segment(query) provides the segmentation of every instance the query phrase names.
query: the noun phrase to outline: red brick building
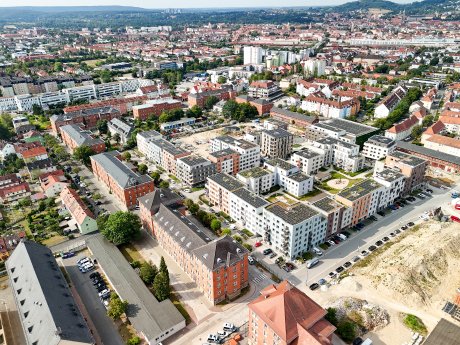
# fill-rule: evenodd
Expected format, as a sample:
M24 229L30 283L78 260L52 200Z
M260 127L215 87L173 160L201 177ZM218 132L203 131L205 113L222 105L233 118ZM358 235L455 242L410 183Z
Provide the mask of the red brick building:
M83 129L78 125L72 124L60 127L61 138L62 138L64 144L68 147L73 155L75 149L82 146L87 146L93 150L96 154L106 151L106 146L104 141L98 138L94 138L89 131Z
M144 121L149 117L153 115L154 116L159 116L163 112L168 110L181 109L182 105L180 101L175 100L171 99L157 99L149 102L145 104L139 105L133 107L133 114L134 118Z
M237 103L248 103L253 106L256 107L258 112L259 116L261 116L265 114L268 114L273 107L273 103L263 99L258 99L252 98L246 95L241 95L235 98Z
M270 111L270 116L275 119L282 122L300 127L306 128L313 124L317 123L319 121L318 117L310 116L303 114L276 107L272 107Z
M127 98L115 99L104 100L93 103L71 106L64 108L64 113L69 113L78 112L84 110L98 108L106 107L110 107L116 109L123 115L124 115L131 111L133 106L144 103L148 98L146 94L141 96L131 97Z
M210 153L208 157L209 160L216 165L216 171L219 173L226 173L231 175L235 175L239 172L240 168L240 153L228 148L226 149Z
M99 181L103 182L112 194L128 209L130 209L137 205L139 196L140 197L154 191L154 181L147 175L141 175L135 171L126 163L119 159L120 155L119 151L110 151L91 156L91 163L93 173Z
M270 285L261 291L259 297L248 304L249 310L249 326L248 341L249 345L263 345L267 344L288 345L328 345L332 344L332 335L336 328L324 318L326 315L326 311L300 290L286 281L284 281L277 285Z
M188 98L188 103L190 108L196 105L200 107L200 108L204 108L207 99L213 96L217 97L219 101L223 100L227 101L227 100L235 98L236 94L233 90L227 89L218 89L214 90L211 90L194 93L189 93Z

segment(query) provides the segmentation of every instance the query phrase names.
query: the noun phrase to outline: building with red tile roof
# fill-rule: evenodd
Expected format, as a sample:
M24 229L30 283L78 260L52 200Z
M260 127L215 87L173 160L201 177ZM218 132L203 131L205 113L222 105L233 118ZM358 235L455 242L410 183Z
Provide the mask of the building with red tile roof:
M39 146L27 150L22 152L21 153L23 158L26 163L40 160L47 159L48 155L45 147L41 146Z
M66 177L64 175L64 170L54 170L56 171L48 172L42 174L38 177L41 187L47 197L54 197L59 194L60 194L63 189L69 184Z
M460 156L460 139L443 136L439 134L435 134L427 138L424 142L424 147L452 155L456 156Z
M392 127L389 129L385 131L385 137L391 138L393 140L398 141L396 140L401 140L409 136L410 135L413 128L414 127L419 124L419 120L416 116L412 115L412 116L396 124Z
M78 228L82 234L85 234L97 231L97 224L96 219L93 213L83 201L80 197L76 191L69 187L64 187L60 194L61 201L76 223Z
M302 344L315 345L328 345L332 344L332 335L336 328L325 319L326 311L309 297L287 281L284 281L277 285L270 285L261 291L259 297L248 304L249 310L249 323L248 344L253 345L273 344L286 345L298 345Z
M25 198L29 196L30 196L30 191L29 184L26 182L21 182L23 183L8 185L2 188L0 188L0 202L5 204L8 203L14 203L21 199Z

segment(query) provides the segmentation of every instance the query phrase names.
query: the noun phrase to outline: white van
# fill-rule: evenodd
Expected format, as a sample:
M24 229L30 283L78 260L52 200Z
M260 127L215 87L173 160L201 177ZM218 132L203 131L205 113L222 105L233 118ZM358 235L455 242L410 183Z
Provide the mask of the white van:
M313 250L316 255L321 256L323 255L323 253L319 248L315 247L314 246Z
M343 234L339 233L338 236L339 238L345 241L347 238L348 237Z
M306 265L308 269L309 269L313 267L319 263L319 259L318 258L314 258L310 260L309 260Z

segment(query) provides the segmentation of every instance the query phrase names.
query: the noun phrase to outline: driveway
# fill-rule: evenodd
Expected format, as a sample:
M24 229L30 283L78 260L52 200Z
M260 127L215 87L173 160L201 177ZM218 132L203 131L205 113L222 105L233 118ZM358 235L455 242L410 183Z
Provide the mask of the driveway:
M103 345L125 345L119 334L117 328L111 319L107 316L105 308L99 299L98 295L89 278L89 274L84 274L79 271L75 261L85 256L85 252L72 258L62 260L62 263L67 271L72 283L85 307L87 312L101 339Z

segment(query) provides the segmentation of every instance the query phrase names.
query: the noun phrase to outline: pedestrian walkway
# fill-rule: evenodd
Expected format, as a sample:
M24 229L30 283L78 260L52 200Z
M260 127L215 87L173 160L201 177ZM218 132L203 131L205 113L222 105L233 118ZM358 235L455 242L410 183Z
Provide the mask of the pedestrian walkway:
M252 279L253 282L257 284L261 283L264 280L268 278L268 276L264 273L262 273Z

